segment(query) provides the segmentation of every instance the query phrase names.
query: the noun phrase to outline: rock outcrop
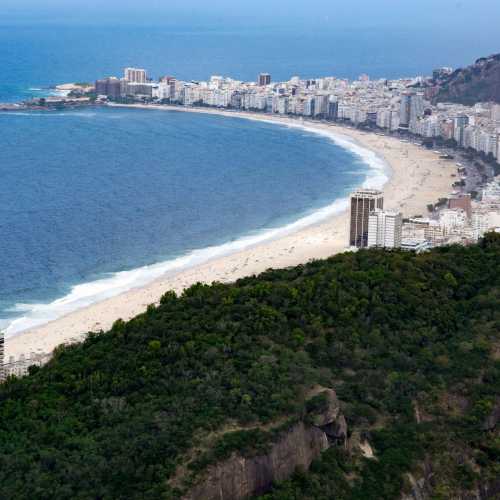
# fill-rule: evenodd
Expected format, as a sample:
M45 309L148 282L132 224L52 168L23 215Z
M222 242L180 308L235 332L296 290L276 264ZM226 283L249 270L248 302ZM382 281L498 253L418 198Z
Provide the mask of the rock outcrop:
M498 398L495 403L494 407L490 415L488 416L483 424L482 429L486 431L489 431L495 429L500 421L500 398Z
M430 494L427 490L427 487L425 478L421 478L417 481L410 473L409 478L411 485L411 490L408 494L404 494L401 498L401 500L430 500Z
M402 494L401 500L431 500L433 490L432 485L432 467L428 460L426 460L423 465L424 476L417 479L413 474L409 473L408 478L411 488L407 494Z
M247 498L265 492L274 481L280 481L290 477L297 468L308 469L312 461L329 446L326 434L318 428L312 427L307 428L303 422L296 425L275 444L269 454L250 458L234 455L229 459L209 468L208 477L185 497L186 500L234 500Z
M334 391L327 388L322 394L326 402L326 406L321 413L315 413L312 417L314 424L310 425L302 421L295 424L287 431L282 433L271 447L268 454L247 458L235 453L229 459L209 467L200 483L193 487L189 493L184 496L184 500L242 500L268 491L273 482L287 479L298 469L307 470L315 459L334 442L345 441L347 433L347 427L345 419L341 414L338 400Z
M317 394L324 399L324 408L319 411L313 411L313 413L310 417L311 421L314 426L323 430L330 440L333 440L344 443L347 435L347 424L345 418L340 412L340 406L335 391L330 389L326 389Z

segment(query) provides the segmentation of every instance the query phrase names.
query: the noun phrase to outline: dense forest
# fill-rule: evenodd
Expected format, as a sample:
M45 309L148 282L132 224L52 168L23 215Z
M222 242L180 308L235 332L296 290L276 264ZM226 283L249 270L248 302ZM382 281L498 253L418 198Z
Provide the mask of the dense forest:
M409 478L426 478L430 499L467 498L467 492L482 491L500 477L500 235L488 234L478 246L441 248L422 254L368 250L344 254L290 269L274 270L230 284L194 285L181 295L166 293L159 304L129 322L117 321L110 331L90 334L83 343L58 348L51 362L43 367L31 367L29 377L11 378L0 386L0 499L179 499L210 465L237 452L246 455L265 453L269 443L292 422L305 420L312 404L306 397L310 388L318 385L335 388L347 421L350 440L365 438L372 446L374 458L363 456L352 447L332 446L307 471L299 470L288 480L276 485L262 497L268 500L309 499L398 499L412 487ZM275 422L281 423L272 433L265 429Z

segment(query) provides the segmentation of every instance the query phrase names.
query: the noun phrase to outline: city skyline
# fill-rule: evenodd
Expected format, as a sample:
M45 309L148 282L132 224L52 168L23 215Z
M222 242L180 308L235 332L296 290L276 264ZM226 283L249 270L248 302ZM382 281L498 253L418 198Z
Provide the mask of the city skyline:
M128 99L168 104L194 105L275 113L283 116L292 115L347 122L355 126L366 125L394 132L402 129L425 139L439 138L453 142L460 147L469 148L498 160L500 156L500 105L493 102L476 103L473 107L455 103L432 103L441 79L452 73L453 67L435 68L431 77L422 75L392 80L382 78L371 80L369 75L363 74L355 81L332 76L304 79L296 75L285 81L275 81L271 74L260 72L253 81L240 81L227 76L213 75L208 81L198 80L184 81L173 76L162 76L157 79L147 78L148 72L144 69L134 69L134 74L140 71L141 79L129 78L126 67L124 78L110 77L95 81L95 93L115 100ZM490 64L486 58L482 64Z

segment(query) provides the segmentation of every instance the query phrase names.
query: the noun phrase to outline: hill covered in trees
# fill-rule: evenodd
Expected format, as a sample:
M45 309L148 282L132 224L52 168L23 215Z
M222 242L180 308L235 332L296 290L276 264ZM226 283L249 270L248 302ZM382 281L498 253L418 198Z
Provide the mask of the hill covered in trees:
M238 465L267 455L294 433L313 432L324 451L307 470L300 468L288 479L259 491L265 500L314 499L362 500L397 499L406 494L436 499L496 498L500 489L500 235L491 234L477 246L441 248L421 255L371 250L349 253L290 269L274 270L227 285L194 285L179 297L167 292L160 305L128 322L117 321L111 331L89 335L85 343L59 348L50 364L41 368L31 367L29 377L9 380L0 387L0 499L156 499L195 498L190 492L204 482L216 464L239 457ZM328 445L318 429L326 412L339 419L347 423L342 432L328 432Z
M462 69L458 69L442 81L438 82L437 93L434 99L435 102L453 102L468 105L473 105L479 102L493 102L500 103L500 54L496 54L491 56L479 59L472 65Z

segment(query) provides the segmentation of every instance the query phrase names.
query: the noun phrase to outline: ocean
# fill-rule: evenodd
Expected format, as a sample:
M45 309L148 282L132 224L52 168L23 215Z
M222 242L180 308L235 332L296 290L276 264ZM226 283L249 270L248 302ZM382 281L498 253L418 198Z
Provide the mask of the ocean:
M183 113L120 109L87 109L83 111L0 113L0 325L9 335L46 322L78 308L148 282L164 272L176 270L321 220L345 208L348 192L366 182L382 184L386 174L379 159L353 145L303 129L234 118ZM297 75L310 77L332 75L353 78L364 72L374 77L395 77L430 72L434 66L453 65L483 54L480 36L465 52L448 43L439 52L427 38L416 48L402 31L383 36L376 32L297 33L277 30L174 28L135 26L75 26L11 23L0 28L0 103L49 94L51 85L119 74L124 66L134 65L148 68L152 75L170 74L182 79L205 79L215 73L250 80L262 71L271 72L275 81Z
M150 281L164 272L188 266L317 221L342 209L347 192L369 179L384 179L384 167L367 153L348 143L335 144L331 138L296 127L288 127L237 118L164 111L97 108L93 110L54 112L25 112L0 114L3 153L0 165L0 256L0 317L9 334L43 323L76 309Z
M123 67L134 66L147 68L152 76L172 75L180 79L207 79L212 75L223 75L244 80L255 80L259 72L270 72L275 80L286 80L295 75L307 78L334 76L353 79L364 73L374 78L396 78L431 73L434 68L444 66L461 66L469 64L476 58L498 51L500 44L500 32L476 32L464 42L464 33L449 26L433 29L422 26L412 31L394 24L390 29L370 28L344 29L332 20L331 28L304 29L260 26L256 28L235 26L228 23L209 27L187 25L161 26L150 24L90 24L10 21L0 15L0 62L2 66L0 81L0 102L23 99L39 95L49 86L65 82L92 81L99 77L122 74Z

